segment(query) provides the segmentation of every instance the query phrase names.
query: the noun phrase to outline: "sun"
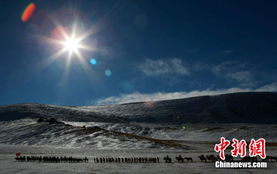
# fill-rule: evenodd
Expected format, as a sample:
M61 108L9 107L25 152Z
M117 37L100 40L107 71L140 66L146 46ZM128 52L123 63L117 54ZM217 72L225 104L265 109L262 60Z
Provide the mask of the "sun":
M81 49L88 49L88 47L87 46L82 44L83 37L77 37L75 32L71 32L73 33L70 35L64 32L63 35L63 40L59 40L55 42L60 45L61 45L61 49L58 53L60 54L68 52L67 53L69 54L69 58L72 58L70 57L74 56L78 58L81 58L82 56L80 52Z
M84 28L80 27L77 22L73 22L71 27L61 25L59 22L55 22L55 26L51 32L51 37L40 36L42 40L49 43L53 47L53 52L43 64L44 68L59 59L63 62L65 66L65 70L64 75L66 79L73 61L76 64L81 65L84 70L89 71L88 60L88 55L95 52L97 50L96 41L90 36L97 31L94 26L88 29L89 30L84 30Z
M66 38L64 42L62 43L64 47L64 51L67 51L72 54L73 53L78 53L80 47L81 48L82 46L80 42L80 39L72 37L69 38Z
M86 32L83 33L78 31L78 30L75 24L70 31L68 28L66 28L61 26L57 26L53 31L54 35L51 39L50 41L56 46L57 50L51 57L56 58L61 57L65 57L61 55L68 54L67 59L71 60L71 58L77 58L81 60L83 57L81 53L86 50L92 51L91 50L93 49L83 43L86 38L90 35Z

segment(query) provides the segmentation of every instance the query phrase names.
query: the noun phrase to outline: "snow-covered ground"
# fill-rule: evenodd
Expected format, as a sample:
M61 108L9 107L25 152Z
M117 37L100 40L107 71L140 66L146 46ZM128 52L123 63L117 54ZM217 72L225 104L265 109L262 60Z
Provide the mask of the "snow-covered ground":
M198 157L201 154L207 155L211 154L218 155L213 151L214 144L219 142L219 137L224 136L229 139L233 138L250 140L250 138L263 138L274 144L266 147L266 152L268 156L277 156L276 137L277 125L235 124L187 124L183 128L179 125L172 125L168 126L156 124L128 123L86 122L55 122L50 124L49 122L39 122L35 119L26 118L20 120L0 122L0 173L59 173L165 173L265 173L276 173L277 163L268 163L268 169L216 169L213 162L207 163L201 162ZM50 163L28 162L17 162L14 158L16 152L20 152L24 155L47 156L63 156L84 157L86 156L90 159L88 163ZM95 157L159 157L161 162L157 163L94 163L92 159ZM174 158L180 154L187 157L193 157L194 163L177 163ZM167 154L173 159L174 163L170 164L164 163L163 159Z
M218 142L221 136L223 136L230 140L233 138L250 140L252 138L265 138L269 142L277 142L277 125L237 124L194 124L180 125L172 125L168 126L156 124L138 123L118 123L96 122L62 122L51 124L47 122L37 122L37 119L27 119L29 118L12 121L4 121L0 122L0 143L4 144L25 145L42 145L58 147L87 147L101 149L137 149L158 148L162 149L175 148L177 147L171 143L178 143L177 148L183 145L191 149L195 149L195 147L190 145L190 142ZM160 142L160 140L165 140L166 142Z
M250 140L252 138L264 138L271 142L277 142L277 124L250 124L244 123L238 124L224 124L220 123L202 124L204 123L196 124L190 124L168 125L158 124L136 123L117 123L95 122L64 122L74 126L83 126L90 127L97 126L105 129L129 133L144 136L161 139L177 140L190 141L217 141L223 136L230 139L234 138Z
M230 140L233 138L249 140L253 138L265 138L267 142L266 151L267 156L277 156L276 93L249 94L236 94L211 97L203 97L148 103L135 103L119 105L77 107L36 104L22 104L6 106L0 106L0 173L94 173L276 173L277 163L269 163L267 169L216 169L213 162L208 163L200 162L198 155L217 155L213 149L215 143L219 143L220 137L225 137ZM60 156L89 157L89 163L50 163L28 162L17 162L14 158L16 152L20 152L24 155ZM93 163L93 157L160 157L161 163ZM177 163L174 158L179 155L193 158L194 163ZM168 164L161 159L167 155L174 159L174 163Z
M246 173L244 174L252 173L256 174L261 173L270 173L275 174L276 172L277 163L268 163L268 169L216 169L213 162L208 163L200 162L197 156L201 154L207 154L207 151L203 152L203 151L192 152L188 150L162 150L158 149L136 150L99 150L88 148L58 148L37 146L0 145L0 174L22 173L25 174L35 173L50 174L87 173L160 173L168 173L172 174L177 173L230 173ZM92 159L95 157L159 157L161 158L168 155L172 158L174 158L180 154L194 158L194 163L178 163L174 160L172 164L164 163L162 159L160 163L94 163ZM36 155L67 156L82 157L86 156L90 159L88 163L50 163L28 162L16 162L14 158L16 152L20 152L24 155Z

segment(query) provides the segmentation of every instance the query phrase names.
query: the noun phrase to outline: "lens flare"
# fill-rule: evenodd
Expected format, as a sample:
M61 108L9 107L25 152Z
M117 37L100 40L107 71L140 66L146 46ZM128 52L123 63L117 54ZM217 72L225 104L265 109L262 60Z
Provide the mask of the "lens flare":
M60 25L56 27L52 30L51 34L51 38L55 40L63 40L63 37L64 39L67 32L68 34L68 29L61 25Z
M180 127L183 129L187 129L187 126L183 125Z
M93 58L90 59L90 64L95 65L97 64L97 60Z
M32 16L36 8L36 5L33 3L32 3L28 5L25 9L21 17L21 19L23 22L27 22Z
M109 77L112 75L112 71L108 69L106 71L105 69L105 74L108 78Z

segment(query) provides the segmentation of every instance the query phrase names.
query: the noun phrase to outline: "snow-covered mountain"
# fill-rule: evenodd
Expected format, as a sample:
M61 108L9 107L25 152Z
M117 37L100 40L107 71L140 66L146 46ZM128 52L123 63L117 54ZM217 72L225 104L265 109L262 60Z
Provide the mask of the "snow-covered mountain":
M0 122L0 144L27 145L45 146L64 147L92 147L96 149L117 149L140 148L163 147L174 147L174 143L172 146L166 141L161 141L157 139L149 138L117 131L107 130L97 126L83 127L77 126L73 126L62 122L54 121L38 121L35 119L21 119L14 121L4 121Z
M277 93L261 92L249 92L245 93L236 93L213 96L205 96L181 99L162 101L133 103L116 105L100 106L85 106L81 107L67 106L59 106L40 104L22 104L3 106L0 107L0 120L13 120L25 118L42 117L48 118L52 117L58 119L66 121L84 121L124 123L135 122L169 124L192 123L277 123Z
M269 142L277 143L277 126L273 124L224 124L220 123L214 124L187 124L185 127L180 125L173 125L169 126L157 124L139 123L118 123L96 122L61 122L50 119L42 121L38 121L42 119L31 119L27 118L13 121L4 121L0 122L0 144L27 145L43 146L66 147L87 147L95 149L142 149L151 148L168 149L168 148L192 150L196 149L196 144L202 144L201 147L203 147L203 142L216 142L223 136L229 139L235 138L240 139L245 139L249 142L251 138L265 138Z
M98 149L109 148L107 149L154 148L169 148L194 149L197 143L218 141L221 136L231 139L234 137L240 139L245 139L248 141L252 138L264 138L269 142L277 143L277 93L264 93L238 93L213 96L207 96L165 101L133 103L127 104L104 106L85 106L81 107L67 106L59 106L39 104L21 104L5 106L0 106L0 144L48 145L58 147L92 147Z

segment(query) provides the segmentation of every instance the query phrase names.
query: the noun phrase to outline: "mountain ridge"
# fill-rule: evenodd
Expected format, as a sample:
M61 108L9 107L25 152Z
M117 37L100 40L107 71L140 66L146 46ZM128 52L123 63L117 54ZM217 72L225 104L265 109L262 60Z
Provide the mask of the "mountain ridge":
M20 104L0 106L0 121L15 120L30 117L30 118L37 117L55 117L53 118L69 121L88 121L111 122L136 122L159 123L169 124L184 123L266 123L277 123L277 92L241 92L239 93L233 93L210 96L201 96L188 98L147 102L140 102L101 106L62 106L42 104Z

